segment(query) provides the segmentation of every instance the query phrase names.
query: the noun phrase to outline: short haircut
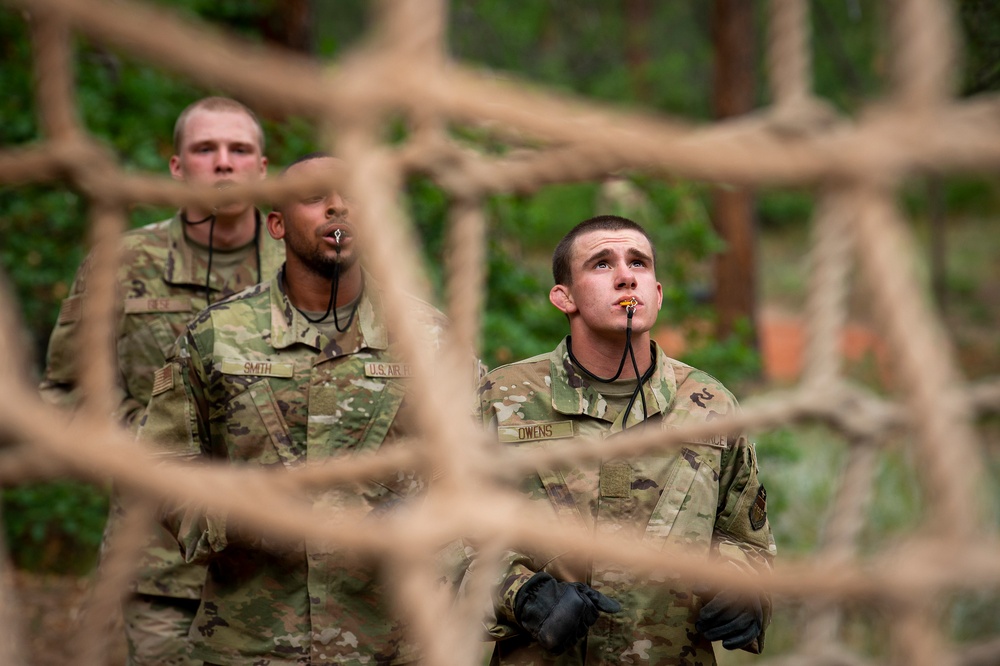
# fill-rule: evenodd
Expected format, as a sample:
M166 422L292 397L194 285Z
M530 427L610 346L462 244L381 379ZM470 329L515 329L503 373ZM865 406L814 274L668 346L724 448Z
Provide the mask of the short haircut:
M337 159L330 153L322 151L316 151L302 155L286 165L278 174L278 178L283 178L293 166L309 161L317 159ZM283 214L286 201L278 200L272 201L272 210Z
M554 251L552 261L552 271L555 284L560 285L570 286L572 282L571 263L571 255L574 242L580 235L593 231L608 231L633 230L642 234L650 243L652 249L654 266L656 262L656 253L652 240L649 235L641 225L629 219L614 215L600 215L586 220L573 227L560 241Z
M259 151L263 154L265 146L265 139L263 130L258 117L249 107L231 98L215 96L209 96L196 101L185 108L178 117L175 123L173 134L173 146L175 154L179 154L183 138L183 133L187 122L191 114L197 110L244 113L253 121L257 129Z
M303 155L297 158L288 164L281 170L280 175L285 175L291 167L304 162L316 159L337 159L331 154L324 151L315 151Z

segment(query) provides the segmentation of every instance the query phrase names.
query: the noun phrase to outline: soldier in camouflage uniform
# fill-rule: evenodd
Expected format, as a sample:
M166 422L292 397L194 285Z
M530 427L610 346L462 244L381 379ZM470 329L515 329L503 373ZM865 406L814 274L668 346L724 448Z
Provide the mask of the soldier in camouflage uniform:
M385 450L413 431L413 413L405 400L408 368L397 355L386 327L379 293L361 268L347 206L337 193L323 193L283 202L267 219L270 234L286 241L286 264L273 279L203 311L179 340L171 362L157 373L151 400L140 429L139 439L155 441L182 458L215 459L253 468L295 469L309 462ZM188 560L208 562L209 574L191 636L197 657L218 664L401 664L418 658L401 622L393 617L376 563L312 542L276 546L224 515L178 512L166 516ZM359 511L376 518L421 490L423 481L412 473L395 472L390 476L318 491L308 496L319 516L339 509ZM444 325L444 316L425 302L412 300L410 317L429 345L438 346ZM336 164L327 156L308 156L287 168L288 175L320 175Z
M545 447L574 436L610 437L636 426L667 429L727 417L738 409L736 400L715 377L667 357L649 337L662 301L661 285L656 281L652 245L643 228L626 218L603 216L580 223L559 244L553 258L554 285L549 300L569 318L570 334L550 353L494 369L482 383L480 409L483 422L496 430L501 445L523 448ZM507 553L487 629L495 641L493 664L715 664L712 641L720 639L726 648L760 652L771 611L767 596L696 589L680 579L655 580L635 574L611 563L585 561L570 554L541 549ZM521 489L532 500L548 503L558 519L606 537L637 540L652 548L683 548L719 563L752 572L769 569L776 550L766 515L766 493L759 481L754 448L742 434L731 433L636 458L613 458L566 468L542 469L522 482Z
M122 239L122 262L118 272L119 312L116 347L121 393L115 417L133 430L151 395L154 372L163 365L174 342L196 313L208 305L258 282L278 269L284 256L282 244L262 232L263 222L257 209L246 203L238 203L213 211L191 207L180 211L172 218L127 232ZM173 537L159 526L144 551L132 592L123 607L130 664L168 666L192 664L187 634L199 601L205 576L204 567L184 563ZM253 113L242 104L227 98L207 97L192 104L178 117L174 134L175 155L170 158L170 172L176 180L217 186L263 179L266 175L262 128ZM70 296L64 301L49 345L47 366L40 389L45 400L70 407L77 402L77 336L79 319L86 302L88 261L77 272ZM122 517L123 506L116 495L106 537Z

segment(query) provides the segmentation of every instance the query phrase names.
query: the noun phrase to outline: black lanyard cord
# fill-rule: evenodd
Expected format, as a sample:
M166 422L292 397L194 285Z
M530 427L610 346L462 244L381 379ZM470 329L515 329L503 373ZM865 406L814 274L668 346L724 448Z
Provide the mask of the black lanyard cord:
M648 414L646 400L643 386L651 377L656 367L655 362L652 362L649 368L646 372L639 380L636 388L632 395L628 404L625 409L625 415L623 419L623 430L628 428L627 422L636 398L637 392L641 399L643 413L642 422L646 421ZM634 350L630 345L629 350L635 374L639 376L638 366L634 354ZM652 343L650 345L651 361L655 360L655 353Z
M567 352L572 362L583 371L583 373L592 379L602 383L610 383L618 379L621 374L631 346L632 320L633 313L629 310L626 334L626 342L622 357L618 368L614 376L607 378L601 377L591 372L580 362L576 358L572 350L572 341L571 336L567 336Z
M211 305L211 295L210 280L213 255L213 246L214 230L217 216L213 213L200 220L193 221L188 219L183 209L180 214L183 223L190 226L199 225L209 221L208 262L205 281L205 297L208 305Z
M217 219L215 213L199 220L193 221L188 219L185 212L181 211L180 215L182 222L186 225L192 226L209 222L208 262L205 281L205 292L206 300L209 305L212 303L210 282L214 251L214 227ZM257 283L262 282L262 270L260 240L260 235L262 224L259 211L255 210L255 226L253 239L255 252L257 279Z
M571 336L567 336L567 352L572 362L587 376L596 381L603 383L610 383L618 379L622 372L626 358L630 358L637 381L637 385L631 396L624 413L623 430L627 428L627 423L629 415L637 397L641 397L641 401L643 408L643 416L642 421L646 420L648 414L647 405L643 389L643 384L648 381L656 367L655 362L651 363L650 368L640 378L638 366L632 343L632 321L634 310L630 306L627 310L627 325L625 346L620 364L615 375L609 378L600 377L587 369L584 365L577 360L572 350L572 343ZM651 361L655 361L654 348L650 343Z
M360 302L360 298L356 300L352 308L346 323L341 327L334 303L339 290L341 267L339 262L335 264L333 277L331 282L330 297L326 311L322 316L316 319L311 318L304 312L302 312L303 316L311 323L318 323L324 321L333 311L334 324L337 331L342 333L347 331L352 323L358 308Z

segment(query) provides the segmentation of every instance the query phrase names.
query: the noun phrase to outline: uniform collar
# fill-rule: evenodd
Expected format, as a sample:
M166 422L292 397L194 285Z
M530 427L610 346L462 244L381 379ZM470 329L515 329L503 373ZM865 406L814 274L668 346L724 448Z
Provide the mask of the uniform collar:
M283 349L296 344L305 344L322 353L318 361L345 354L355 353L365 348L385 350L388 342L378 291L366 272L364 281L365 287L360 297L356 314L349 330L355 333L357 344L353 349L340 349L330 345L329 339L297 309L291 304L284 287L284 265L276 272L270 283L271 315L271 344L276 349Z
M164 280L167 284L193 286L205 288L205 263L197 260L193 243L184 234L184 223L178 210L170 221L168 228L167 245L167 257L164 272ZM260 276L264 279L278 270L283 260L283 252L269 246L277 246L279 242L275 240L263 229L260 211L255 208L254 212L262 266ZM219 276L214 274L210 276L210 288L217 291L222 289Z
M565 337L550 355L550 375L552 379L551 400L552 409L556 412L568 415L583 415L611 422L603 414L602 406L603 398L600 394L600 384L585 377L573 364L569 355ZM647 398L648 416L669 411L677 392L676 377L668 358L654 341L653 346L656 368L644 388ZM656 402L649 404L648 399L651 392Z

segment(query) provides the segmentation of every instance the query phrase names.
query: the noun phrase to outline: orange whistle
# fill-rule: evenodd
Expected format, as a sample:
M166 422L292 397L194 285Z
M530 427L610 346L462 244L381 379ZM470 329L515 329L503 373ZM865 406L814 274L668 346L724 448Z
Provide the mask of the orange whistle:
M634 307L637 305L637 301L633 298L628 299L620 301L619 305L623 307Z

